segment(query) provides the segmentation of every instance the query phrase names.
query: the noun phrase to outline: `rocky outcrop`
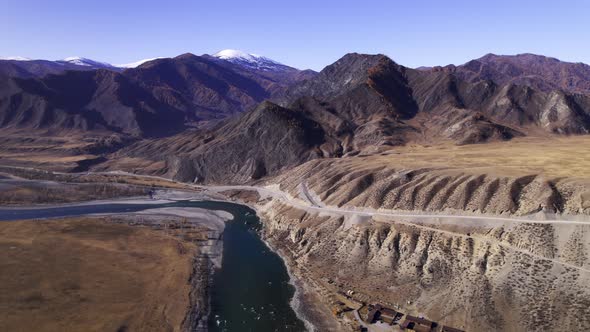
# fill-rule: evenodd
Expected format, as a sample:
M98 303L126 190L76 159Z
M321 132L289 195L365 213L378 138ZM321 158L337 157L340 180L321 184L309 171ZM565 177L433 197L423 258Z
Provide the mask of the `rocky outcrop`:
M260 201L259 209L265 222L265 235L271 243L280 246L305 276L324 284L333 292L353 290L363 301L389 303L410 314L423 315L438 323L457 327L467 331L494 331L553 330L561 328L584 330L590 328L590 320L581 317L588 317L590 300L590 224L526 222L479 218L483 215L510 216L536 214L590 214L590 205L587 181L564 178L549 178L533 175L510 176L447 168L398 169L368 158L357 157L311 161L269 181L296 198L315 206L342 207L346 210L386 211L391 210L417 211L413 217L340 213L335 209L318 210L297 208L281 201ZM426 210L434 214L461 215L462 219L427 217L419 217Z
M333 148L330 144L330 140L320 125L299 113L265 101L253 111L246 113L222 124L213 130L205 133L193 133L157 141L141 142L131 146L120 153L126 156L152 156L166 161L166 176L188 182L221 183L242 183L260 179L266 176L275 175L283 170L320 156Z
M189 281L191 285L189 295L189 306L180 328L182 332L194 332L207 331L208 320L210 311L210 290L212 281L212 263L209 258L205 257L195 257Z
M452 72L440 71L425 72L421 71L408 71L408 77L409 83L413 90L415 100L420 109L417 117L430 134L435 134L449 124L448 114L452 117L458 110L467 115L476 115L483 116L497 125L501 125L525 134L530 131L560 134L587 134L590 130L590 103L587 95L575 94L558 90L554 90L547 92L524 85L518 85L511 83L500 84L493 81L486 81L466 82Z
M519 224L495 224L482 225L467 222L431 225L418 222L409 223L392 219L377 219L353 220L348 217L319 215L298 210L277 202L260 206L265 225L265 235L272 244L285 249L298 266L303 267L307 277L317 280L331 280L341 290L353 289L358 295L371 301L397 304L406 312L423 315L442 324L459 327L467 331L494 331L553 330L557 329L584 330L590 328L589 311L590 288L587 283L590 273L590 226Z

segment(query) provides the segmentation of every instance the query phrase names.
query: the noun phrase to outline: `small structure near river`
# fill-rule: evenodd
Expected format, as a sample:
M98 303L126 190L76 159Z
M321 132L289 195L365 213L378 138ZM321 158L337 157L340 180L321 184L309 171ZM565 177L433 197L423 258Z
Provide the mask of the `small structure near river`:
M394 325L399 324L399 328L403 331L430 332L465 332L455 328L440 325L435 322L429 320L422 317L418 317L403 313L393 309L386 307L381 304L375 304L373 305L368 305L366 315L362 319L369 324L373 324L380 322L390 325Z
M365 319L367 323L371 324L378 320L380 320L388 324L392 325L398 321L402 318L403 314L393 309L385 307L380 304L376 304L374 305L370 305L368 313L366 319Z

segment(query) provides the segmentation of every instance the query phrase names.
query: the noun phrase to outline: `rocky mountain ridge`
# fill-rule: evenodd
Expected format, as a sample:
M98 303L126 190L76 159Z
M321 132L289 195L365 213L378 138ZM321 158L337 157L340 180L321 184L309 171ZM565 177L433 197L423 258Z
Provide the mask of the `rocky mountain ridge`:
M277 174L312 159L382 153L395 147L415 143L451 142L458 145L493 142L530 135L543 136L585 134L590 133L590 95L559 89L547 91L517 82L479 78L467 79L461 76L461 69L442 69L416 70L399 65L385 55L348 54L318 73L301 71L288 67L277 70L263 70L242 64L243 60L263 61L251 55L229 57L199 56L188 53L172 58L156 59L119 73L107 70L74 71L37 78L10 77L0 81L0 126L11 129L48 130L58 134L62 129L105 133L133 137L122 142L137 141L114 154L103 157L111 166L117 164L116 158L138 158L165 165L159 173L178 179L208 183L226 181L242 183ZM536 57L526 57L516 62L523 72L537 68ZM217 153L236 157L219 158ZM488 63L497 58L484 57Z
M315 158L353 156L359 154L372 154L410 143L427 144L438 141L449 141L459 144L484 143L532 134L544 136L559 134L587 134L590 130L590 96L581 94L573 94L560 90L544 92L528 86L511 84L499 85L491 81L468 82L447 71L420 71L400 66L384 55L348 54L313 77L299 82L271 98L274 103L265 102L255 111L247 112L236 120L229 119L217 127L197 132L189 132L167 141L139 142L119 154L137 157L152 155L155 146L161 161L177 160L166 167L166 174L174 178L207 183L225 181L245 183L265 176L278 174L284 170ZM305 136L292 136L286 141L281 139L286 131L281 125L268 125L258 121L256 127L244 119L254 116L263 109L281 110L278 113L296 115L299 120L292 124L302 132L321 132L322 140L312 140L310 145ZM243 146L265 146L270 137L284 149L296 154L292 158L282 158L271 149L248 149L244 152ZM216 151L220 144L224 145L223 153L241 157L219 163L211 161L218 158L205 151ZM228 135L227 126L243 135ZM197 175L187 169L198 169Z
M302 79L306 74L296 70L276 74L285 79L275 79L272 72L254 70L223 61L215 61L209 58L186 54L170 59L156 59L121 72L103 69L92 70L87 66L79 66L85 70L69 70L62 73L54 73L50 67L38 67L47 71L43 77L31 77L38 74L24 73L14 66L0 81L0 127L51 131L58 134L60 130L101 131L139 137L155 137L168 136L182 131L186 128L233 115L254 107L265 99L283 90L292 82ZM36 61L26 63L34 66Z
M449 66L432 69L452 72L465 81L474 82L490 80L500 85L510 83L516 85L525 85L544 92L548 92L556 90L563 90L570 93L581 93L586 94L590 92L590 66L583 63L573 63L561 61L557 59L540 55L526 53L515 55L502 55L488 54L480 58L468 62L460 66Z

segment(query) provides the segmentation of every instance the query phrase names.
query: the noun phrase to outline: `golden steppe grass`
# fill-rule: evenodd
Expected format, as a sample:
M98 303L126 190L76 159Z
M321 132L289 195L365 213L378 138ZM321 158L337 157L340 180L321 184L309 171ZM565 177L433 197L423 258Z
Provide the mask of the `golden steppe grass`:
M190 244L147 228L107 223L101 220L84 218L73 218L64 220L0 222L0 281L0 330L5 331L179 331L189 303L189 277L196 248Z
M590 178L590 136L573 136L569 137L558 137L544 138L526 137L504 142L496 142L484 144L464 145L460 146L445 143L427 146L411 145L395 148L381 155L364 158L371 163L391 166L395 168L443 167L456 168L462 171L512 176L513 175L534 174L543 175L550 178L564 177L579 178Z

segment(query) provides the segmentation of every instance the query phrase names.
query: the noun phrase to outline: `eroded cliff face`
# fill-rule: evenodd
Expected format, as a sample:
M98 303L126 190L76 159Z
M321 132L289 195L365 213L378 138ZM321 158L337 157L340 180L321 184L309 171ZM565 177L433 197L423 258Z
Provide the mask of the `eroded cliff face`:
M360 207L380 209L435 211L450 211L454 210L477 213L523 215L541 212L547 213L590 214L590 182L586 180L563 178L549 178L539 175L518 175L514 176L496 175L468 169L438 168L420 168L416 169L394 168L368 158L314 160L295 168L272 180L294 196L299 195L304 184L322 203L331 206Z
M351 289L368 302L384 302L398 305L407 313L423 315L437 322L462 328L468 331L544 331L561 329L578 331L590 329L590 225L570 224L541 224L489 222L463 220L444 224L402 220L321 215L305 212L272 200L258 207L265 224L265 236L271 244L280 248L303 274L321 284L341 290Z

